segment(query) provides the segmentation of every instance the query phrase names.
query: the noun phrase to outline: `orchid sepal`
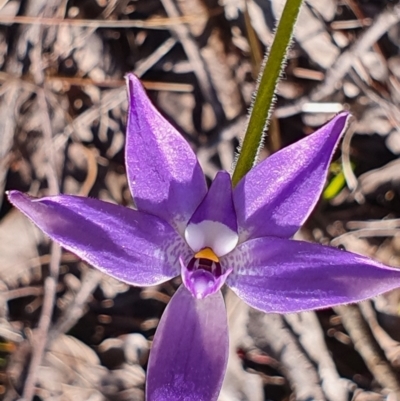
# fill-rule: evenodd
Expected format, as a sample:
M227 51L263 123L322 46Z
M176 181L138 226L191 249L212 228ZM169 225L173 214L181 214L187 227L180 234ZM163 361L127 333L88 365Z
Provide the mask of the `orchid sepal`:
M388 267L367 257L322 245L273 237L265 237L247 241L236 248L231 254L224 258L224 263L234 268L234 273L228 276L226 283L240 298L253 307L267 313L291 313L331 307L338 305L358 302L391 290L400 287L400 270ZM238 257L240 261L238 266Z
M95 199L65 195L53 196L39 199L28 196L18 191L11 191L7 194L10 202L36 223L41 230L53 240L61 245L104 273L131 285L148 286L160 284L180 274L179 257L187 257L191 252L182 237L166 222L152 215L117 205Z
M196 156L188 144L180 134L158 111L149 100L141 83L133 74L128 74L126 78L128 91L128 101L127 134L125 152L127 171L128 183L136 205L139 210L153 214L165 220L182 233L187 222L200 202L207 193L207 188L205 178Z
M347 112L342 112L314 133L299 141L275 153L257 165L244 177L240 181L234 189L233 193L239 228L240 242L259 237L274 236L285 238L289 238L293 236L307 218L317 202L325 184L328 168L339 140L343 134L349 122L350 116Z

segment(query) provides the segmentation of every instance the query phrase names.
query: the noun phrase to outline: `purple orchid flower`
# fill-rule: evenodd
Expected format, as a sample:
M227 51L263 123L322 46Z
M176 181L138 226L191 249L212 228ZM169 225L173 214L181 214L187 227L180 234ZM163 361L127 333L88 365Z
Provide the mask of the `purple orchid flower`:
M256 166L233 189L228 172L219 172L208 190L203 172L190 146L152 105L138 79L130 73L127 78L129 98L126 157L128 179L137 210L130 209L93 199L64 195L35 199L16 191L9 192L9 200L52 239L108 275L136 286L152 286L181 275L183 283L172 298L163 315L155 336L148 366L147 401L212 401L218 398L227 363L228 339L227 320L221 288L225 283L249 305L264 312L290 313L361 301L400 286L400 272L365 257L325 246L290 239L308 217L322 191L333 152L346 126L350 115L342 113L312 135L274 154Z

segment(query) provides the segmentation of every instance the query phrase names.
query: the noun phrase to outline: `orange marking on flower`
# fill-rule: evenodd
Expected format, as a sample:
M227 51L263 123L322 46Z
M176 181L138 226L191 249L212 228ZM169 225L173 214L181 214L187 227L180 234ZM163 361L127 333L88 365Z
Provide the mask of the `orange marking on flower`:
M219 263L219 259L218 257L211 248L207 247L208 248L204 248L195 254L195 258L200 259L207 259L212 261L216 263Z

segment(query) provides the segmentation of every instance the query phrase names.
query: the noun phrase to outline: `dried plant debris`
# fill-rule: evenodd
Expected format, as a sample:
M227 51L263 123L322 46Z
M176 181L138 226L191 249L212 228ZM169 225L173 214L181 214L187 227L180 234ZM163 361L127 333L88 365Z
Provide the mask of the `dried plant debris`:
M143 400L148 351L162 312L180 283L176 281L145 289L133 288L95 271L65 250L56 264L50 242L7 202L4 192L13 188L39 197L59 192L92 197L134 208L124 168L124 153L127 100L123 76L133 71L141 78L153 102L194 148L208 180L212 180L219 169L231 170L244 128L262 57L272 43L275 19L280 15L284 2L249 0L234 1L116 0L0 0L0 399L75 400ZM393 266L400 266L400 114L399 5L394 1L350 0L305 0L283 77L278 88L275 112L261 156L265 157L312 132L336 113L347 108L355 118L334 158L327 181L328 190L296 238L358 252ZM394 291L359 306L290 316L260 315L226 296L230 328L230 361L220 400L258 401L295 399L344 400L394 400L399 392L399 291ZM50 323L43 331L43 319Z
M36 394L43 399L66 400L86 400L90 399L101 400L106 400L110 398L117 400L143 400L143 390L145 374L143 369L132 360L128 363L124 362L118 367L110 370L100 364L100 359L92 349L74 337L61 334L51 345L45 354L37 373ZM12 378L21 373L17 370L24 367L13 358L10 363L9 371ZM16 390L22 383L15 382Z
M40 257L38 251L38 246L44 239L43 235L34 227L26 221L25 217L19 212L12 210L0 221L0 279L2 290L17 288L21 284L26 285L30 284L33 280L40 280L41 276L41 266L45 255Z

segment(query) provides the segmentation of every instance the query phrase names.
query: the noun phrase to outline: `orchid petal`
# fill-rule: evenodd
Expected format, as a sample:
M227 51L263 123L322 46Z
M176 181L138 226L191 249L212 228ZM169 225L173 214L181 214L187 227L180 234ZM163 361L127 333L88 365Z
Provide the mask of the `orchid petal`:
M211 248L217 256L222 256L232 251L237 244L238 240L237 230L238 230L236 214L232 197L232 187L230 175L227 172L221 171L215 177L206 196L196 210L190 220L185 231L185 237L188 244L196 253L204 248Z
M9 201L21 211L52 239L60 244L65 248L108 275L132 285L144 286L153 285L164 282L180 274L179 256L188 258L190 250L182 238L169 224L154 216L127 208L94 199L65 195L35 199L16 191L10 191L9 196Z
M251 306L264 312L271 313L289 313L329 307L341 304L358 302L396 288L400 287L400 269L390 268L363 256L323 245L270 237L251 240L240 245L230 254L225 257L222 262L234 268L234 272L228 277L226 282L236 294Z
M232 268L225 270L221 275L217 275L210 272L201 268L193 271L190 271L185 264L182 259L180 259L181 265L181 274L183 283L193 296L198 299L202 299L206 297L219 291L224 284L228 275L232 272Z
M138 210L150 213L163 219L179 229L182 234L187 222L206 193L207 189L205 178L197 159L189 145L174 127L157 111L148 98L139 80L132 74L128 74L127 79L129 103L127 127L126 150L126 158L128 182Z
M181 286L170 301L161 319L155 335L150 355L146 393L147 393L147 401L171 401L175 400L196 401L213 401L217 400L226 368L228 353L228 336L226 312L221 291L213 294L202 300L195 299L185 287Z
M240 242L253 238L272 236L287 238L291 237L305 221L317 202L325 183L328 168L337 143L345 129L350 115L344 112L340 114L313 134L279 151L257 165L239 182L234 191L234 200L237 213L240 235Z

